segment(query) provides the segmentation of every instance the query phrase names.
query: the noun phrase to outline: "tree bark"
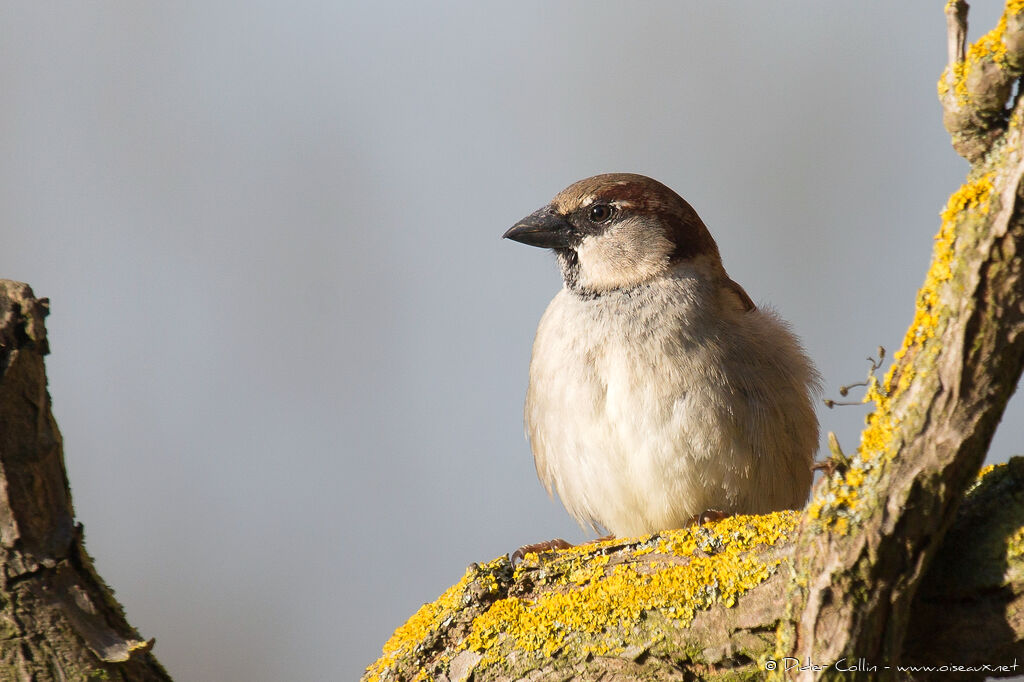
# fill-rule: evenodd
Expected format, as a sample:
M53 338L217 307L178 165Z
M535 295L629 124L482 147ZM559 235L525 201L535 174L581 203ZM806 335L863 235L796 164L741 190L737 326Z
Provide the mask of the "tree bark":
M1022 142L1023 102L1005 109L1013 80L1019 79L1024 65L1024 24L1021 3L1011 0L998 27L964 52L967 4L959 0L947 4L951 61L940 83L940 96L955 147L973 163L966 185L953 195L943 217L930 270L918 296L916 316L885 380L872 382L868 395L877 403L852 462L817 488L797 540L797 566L788 602L792 620L780 629L779 650L800 658L827 661L845 656L900 662L913 598L965 492L981 465L998 422L1020 376L1024 354L1024 286L1018 253L1024 246L1024 225L1018 203L1024 166ZM814 671L804 671L799 679L814 679Z
M775 657L776 631L786 618L785 602L796 563L798 514L783 513L757 517L738 517L700 528L683 529L634 540L613 540L528 558L515 568L506 557L469 568L463 579L437 601L424 606L384 647L384 656L367 670L364 680L448 680L501 681L741 679L762 679L773 670L791 675L809 666L807 659ZM818 675L881 677L887 664L900 679L974 679L1024 673L1024 457L991 470L967 496L912 605L901 670L891 661L858 657L809 661L822 667ZM926 670L926 666L975 668L956 671Z
M1024 163L1024 99L1012 94L1024 71L1024 0L1009 0L998 26L966 49L966 2L946 2L950 62L938 86L944 121L956 150L972 164L966 184L949 199L912 324L884 379L871 379L867 397L876 404L854 455L834 454L833 471L813 490L811 504L798 516L749 517L633 541L531 559L516 569L501 559L473 569L438 601L425 606L393 636L363 679L531 680L748 678L849 679L930 679L940 671L906 672L900 665L962 666L940 676L953 679L1024 673L1024 666L1022 464L1019 459L987 476L983 485L970 494L993 434L1024 367L1024 291L1020 254L1024 249L1024 216L1020 204Z
M127 623L122 609L95 571L84 547L82 525L76 525L64 466L61 437L52 414L43 358L49 351L44 323L49 301L36 298L26 284L0 280L0 679L16 681L67 680L171 680L150 652L154 640L145 640Z

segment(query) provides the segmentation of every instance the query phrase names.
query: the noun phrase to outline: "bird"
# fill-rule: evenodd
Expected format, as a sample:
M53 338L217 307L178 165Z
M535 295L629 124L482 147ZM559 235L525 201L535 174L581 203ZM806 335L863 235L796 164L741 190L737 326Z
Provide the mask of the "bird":
M759 514L803 507L809 494L819 431L813 400L820 392L820 374L787 323L771 307L759 306L725 271L716 242L696 211L672 189L651 178L630 172L596 175L574 183L504 233L503 238L554 251L564 284L542 315L533 344L524 414L526 430L540 480L584 529L605 530L615 537L642 536L736 514ZM555 540L522 549L568 547L564 540Z

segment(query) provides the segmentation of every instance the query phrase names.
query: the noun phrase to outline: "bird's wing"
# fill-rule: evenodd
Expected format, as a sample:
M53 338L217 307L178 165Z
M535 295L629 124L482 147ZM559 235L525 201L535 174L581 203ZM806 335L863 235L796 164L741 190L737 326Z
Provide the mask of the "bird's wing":
M752 300L742 287L742 286L730 279L727 279L726 286L728 292L738 300L739 304L745 312L749 312L755 310L756 306Z

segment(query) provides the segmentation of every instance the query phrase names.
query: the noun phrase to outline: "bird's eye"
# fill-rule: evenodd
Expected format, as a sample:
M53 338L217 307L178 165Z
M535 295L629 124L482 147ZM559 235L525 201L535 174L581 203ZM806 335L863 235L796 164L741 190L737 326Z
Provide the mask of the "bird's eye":
M608 221L612 216L614 212L613 207L607 204L595 204L590 207L588 216L590 221L594 223L602 223Z

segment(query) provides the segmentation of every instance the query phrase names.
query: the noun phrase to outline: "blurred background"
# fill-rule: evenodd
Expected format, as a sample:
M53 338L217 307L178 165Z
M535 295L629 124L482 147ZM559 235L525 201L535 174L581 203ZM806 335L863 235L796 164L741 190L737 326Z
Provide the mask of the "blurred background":
M946 57L942 3L573 2L451 3L2 3L0 21L0 276L27 282L51 300L49 377L77 511L99 570L176 680L340 680L357 678L396 626L462 576L466 565L548 538L587 539L536 480L520 416L535 323L561 283L551 255L498 238L508 227L576 179L606 171L644 172L673 187L696 207L718 241L728 271L760 304L771 303L792 323L827 380L826 396L864 376L878 344L895 351L909 322L944 203L968 169L949 147L934 89ZM866 407L820 408L822 427L854 449ZM992 447L991 462L1018 452L1024 426L1019 398ZM972 38L994 26L1002 5L993 1L972 8Z

